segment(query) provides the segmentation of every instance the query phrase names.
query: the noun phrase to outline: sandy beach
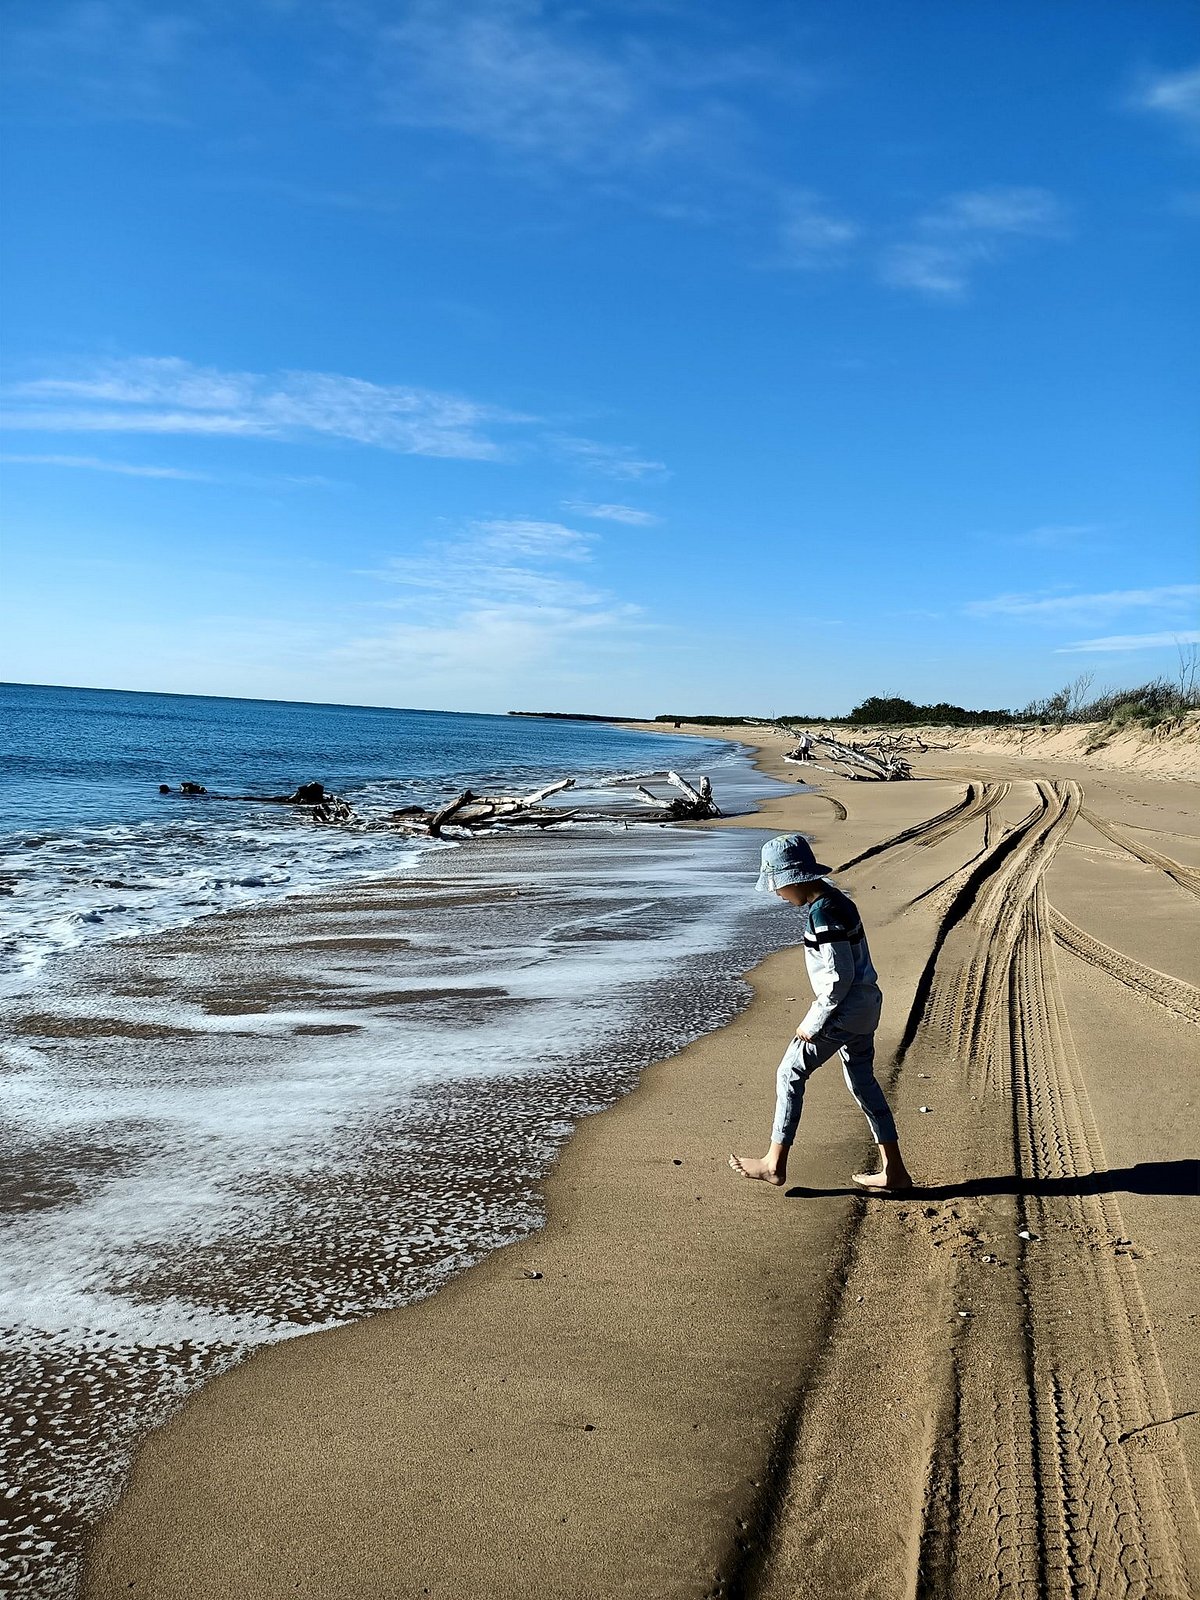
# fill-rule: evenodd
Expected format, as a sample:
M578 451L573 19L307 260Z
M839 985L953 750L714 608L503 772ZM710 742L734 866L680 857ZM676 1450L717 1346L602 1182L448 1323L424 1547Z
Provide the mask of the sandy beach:
M739 1017L646 1071L632 1094L580 1124L545 1186L546 1226L491 1254L420 1303L266 1348L209 1384L144 1445L124 1495L94 1540L83 1592L91 1599L396 1600L400 1597L841 1596L1124 1595L1182 1599L1200 1586L1195 1489L1200 1400L1193 1287L1198 1212L1194 1141L1200 953L1195 935L1200 853L1195 781L999 749L955 748L919 758L916 782L881 786L830 779L721 826L806 831L862 909L886 999L878 1059L919 1189L912 1196L867 1200L847 1180L869 1155L867 1130L832 1063L813 1081L785 1192L736 1179L725 1157L766 1148L776 1063L808 1002L803 965L794 950L772 955L749 975L755 998ZM755 741L763 770L793 782L780 739L768 731Z

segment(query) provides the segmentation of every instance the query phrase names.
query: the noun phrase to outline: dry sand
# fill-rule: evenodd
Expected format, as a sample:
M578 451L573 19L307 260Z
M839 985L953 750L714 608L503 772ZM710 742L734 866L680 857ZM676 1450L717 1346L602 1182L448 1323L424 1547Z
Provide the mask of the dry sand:
M212 1383L148 1444L93 1549L84 1593L160 1600L565 1597L754 1595L768 1597L1186 1596L1200 1591L1200 1545L1193 1488L1200 1405L1194 1322L1196 1163L1191 1160L1200 1005L1195 936L1200 840L1193 785L960 748L921 759L914 784L827 783L828 793L786 795L736 825L808 831L861 905L887 997L879 1054L920 1194L867 1201L845 1179L865 1156L866 1130L832 1063L813 1082L785 1193L735 1179L724 1157L766 1148L776 1060L808 1001L799 956L784 952L752 973L755 1001L736 1021L653 1068L625 1101L580 1126L547 1185L548 1226L494 1254L427 1301L341 1330L270 1347ZM773 735L763 734L762 765L794 778Z

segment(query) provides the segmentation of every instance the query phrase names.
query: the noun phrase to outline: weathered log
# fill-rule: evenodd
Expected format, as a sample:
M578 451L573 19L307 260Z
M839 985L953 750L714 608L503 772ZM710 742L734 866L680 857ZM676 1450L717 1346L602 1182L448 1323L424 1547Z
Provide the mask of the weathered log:
M532 806L537 804L554 794L575 786L575 781L574 777L567 777L536 791L532 794L525 797L521 803L526 806Z
M640 784L634 786L635 792L643 801L658 809L665 809L667 803Z
M540 805L541 801L574 786L574 778L562 779L527 796L480 795L466 789L437 810L415 805L395 809L382 820L384 825L401 831L438 837L447 829L473 834L495 828L526 827L549 828L568 821L607 823L666 823L721 815L712 798L711 780L704 776L694 785L673 773L668 776L681 793L670 800L657 796L640 784L632 783L633 797L643 809L633 810L619 806L576 806L569 809Z
M690 784L677 773L669 770L666 775L667 781L682 791L688 799L698 806L702 806L704 802L700 793Z
M698 788L702 801L707 808L706 815L717 818L722 817L722 812L713 799L711 779L705 775L698 780Z
M477 801L461 807L452 815L453 826L472 826L490 819L496 816L499 808L495 804Z
M539 812L528 809L497 820L497 826L505 828L530 826L544 828L573 820L596 821L592 814L581 814L574 810L565 810L549 809Z
M476 798L470 789L466 789L435 813L431 818L428 825L428 832L433 837L440 837L441 830L454 814L459 809L471 803Z
M323 823L348 823L354 818L353 809L344 798L326 790L321 782L313 782L300 785L291 793L274 795L209 793L204 786L193 782L186 782L180 785L180 793L187 795L204 795L209 799L216 801L312 807L314 820ZM166 794L171 793L169 785L159 785L159 793Z
M878 747L881 741L875 741L876 749L851 742L843 742L823 733L811 742L815 746L821 746L827 761L839 764L833 769L843 776L886 781L911 777L911 767L900 755ZM806 752L798 749L788 753L784 758L790 762L823 770L831 770Z

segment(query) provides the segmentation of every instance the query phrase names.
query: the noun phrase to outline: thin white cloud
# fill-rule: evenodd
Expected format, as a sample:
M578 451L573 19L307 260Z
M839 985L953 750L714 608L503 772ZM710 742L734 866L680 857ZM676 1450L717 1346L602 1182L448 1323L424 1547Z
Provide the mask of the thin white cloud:
M578 561L587 560L596 536L590 533L570 528L560 523L528 519L492 519L473 524L481 536L480 542L484 549L509 555Z
M999 186L955 194L921 219L921 226L933 233L970 235L988 233L1051 237L1060 235L1064 226L1062 204L1048 191L1037 187Z
M44 467L56 469L95 471L143 479L192 482L274 491L307 488L335 488L340 486L336 480L317 474L254 474L240 473L218 474L191 469L108 460L97 457L60 454L34 454L2 453L0 463Z
M411 0L407 5L364 13L377 105L385 121L440 130L484 143L506 156L534 162L541 170L572 169L607 178L621 171L642 178L672 162L678 169L703 157L715 165L737 141L743 118L735 102L739 92L777 87L794 101L812 92L810 77L774 52L747 44L734 49L708 46L700 33L691 47L684 28L675 27L668 43L660 30L638 28L636 11L617 29L603 27L589 7L548 7L534 0Z
M6 72L12 81L30 83L40 95L54 86L68 90L73 114L107 119L181 123L179 104L188 66L202 29L185 4L174 10L150 9L136 0L76 0L72 3L32 8L37 19L24 26L9 26L6 39Z
M662 523L662 518L645 510L618 503L600 503L576 501L565 501L562 508L575 515L632 526L647 527Z
M543 432L536 417L440 391L369 381L345 375L303 371L263 374L203 367L179 358L140 358L98 362L67 375L49 376L7 387L0 427L29 432L95 434L195 435L200 437L290 440L313 436L347 440L396 453L469 460L502 460L531 448L550 451L612 478L634 481L667 476L666 466L625 445Z
M579 437L558 435L552 441L560 451L581 465L604 475L621 480L636 481L660 479L670 475L664 462L642 457L630 447L610 444Z
M881 257L880 272L884 282L940 299L962 299L968 293L974 271L985 263L1003 259L1021 239L1059 239L1067 234L1064 208L1054 195L1045 189L1025 186L996 186L954 194L918 218L910 236L891 245Z
M842 264L849 250L860 238L862 230L856 223L831 211L816 193L798 190L784 199L780 233L781 258L784 265L803 270L822 270Z
M1200 64L1178 72L1150 74L1144 76L1130 97L1128 103L1132 109L1159 114L1191 133L1200 132Z
M488 520L473 521L457 536L432 543L421 553L394 558L373 575L401 590L397 598L386 603L393 609L419 607L426 618L433 612L442 620L442 610L452 618L465 608L493 610L514 607L519 610L548 608L586 612L605 601L604 595L576 578L563 578L554 569L559 562L574 564L589 561L594 537L558 524L531 519Z
M415 673L427 680L449 680L458 689L494 689L501 666L506 680L531 666L559 676L562 669L575 670L584 664L583 652L616 654L627 646L613 637L636 627L637 613L632 607L587 611L547 606L525 609L511 606L464 609L453 621L440 624L399 624L382 633L353 640L331 652L331 659L381 672Z
M1140 634L1115 635L1080 641L1057 648L1056 653L1117 652L1164 648L1200 643L1200 630L1193 629L1173 632L1159 632Z
M0 454L0 463L17 464L72 469L92 470L140 478L206 482L214 481L211 474L187 469L109 461L95 457L63 455L15 454Z
M203 368L178 358L133 358L100 364L77 376L44 378L9 388L10 407L0 420L8 428L56 432L185 434L286 439L312 434L349 440L407 454L482 460L501 458L505 448L493 433L534 419L454 395L413 387L379 384L336 374L296 371L268 375Z
M917 242L904 242L891 247L885 255L881 270L883 281L899 288L915 290L934 298L961 298L966 292L970 279L971 267L988 258L989 251L981 245L970 249L960 246L953 247Z
M1104 531L1101 524L1090 523L1086 524L1042 524L1015 536L1011 541L1016 544L1047 549L1066 549L1077 548Z
M1152 588L1109 591L1088 594L1054 595L1007 594L986 600L969 602L964 609L968 615L979 617L1005 616L1054 619L1069 616L1091 616L1099 618L1132 610L1178 611L1190 608L1200 599L1200 584L1177 584Z
M477 5L465 0L462 4L418 3L380 33L380 91L386 115L395 122L446 129L488 140L518 151L549 152L566 163L597 158L611 150L615 135L627 139L633 126L641 125L646 139L653 123L641 87L626 69L580 38L554 34L532 8L518 5Z
M475 521L455 538L435 543L416 555L393 558L376 576L396 593L383 606L409 615L387 628L346 643L334 653L343 660L385 671L401 669L422 675L445 675L457 684L494 686L497 670L507 675L535 665L548 671L578 666L580 652L611 654L624 647L633 631L646 628L640 608L623 602L607 592L553 569L559 564L587 561L593 537L558 524L531 519Z

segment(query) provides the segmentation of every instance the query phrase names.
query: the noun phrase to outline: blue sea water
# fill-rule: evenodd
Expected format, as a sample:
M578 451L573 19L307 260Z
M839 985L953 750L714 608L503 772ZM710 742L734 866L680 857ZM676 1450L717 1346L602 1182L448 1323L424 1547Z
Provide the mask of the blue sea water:
M317 780L349 799L360 819L370 824L398 806L441 799L463 788L526 790L568 774L587 782L673 764L731 771L730 746L591 723L443 712L0 684L0 756L4 773L0 882L0 968L11 974L36 974L55 951L189 921L196 916L412 864L422 846L381 828L323 829L287 808L216 799L214 794L289 794L300 783ZM181 796L183 781L203 784L209 796Z

